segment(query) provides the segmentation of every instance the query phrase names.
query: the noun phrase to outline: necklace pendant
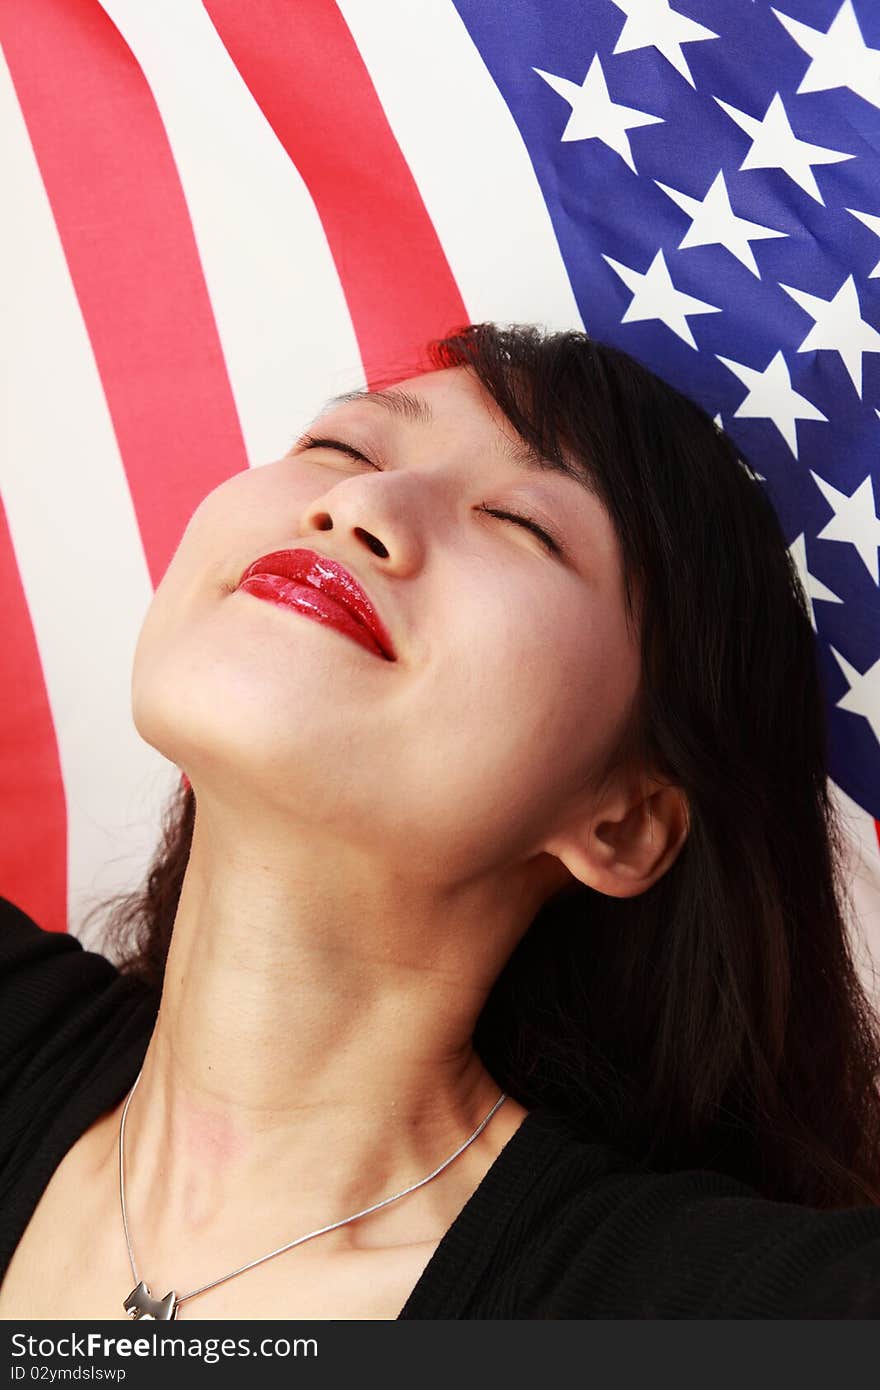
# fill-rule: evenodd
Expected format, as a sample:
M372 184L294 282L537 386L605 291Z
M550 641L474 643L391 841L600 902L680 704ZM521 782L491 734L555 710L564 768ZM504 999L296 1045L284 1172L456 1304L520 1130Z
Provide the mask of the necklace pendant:
M169 1292L162 1300L153 1297L147 1285L141 1280L125 1300L124 1307L129 1317L134 1320L176 1320L177 1296L174 1291Z

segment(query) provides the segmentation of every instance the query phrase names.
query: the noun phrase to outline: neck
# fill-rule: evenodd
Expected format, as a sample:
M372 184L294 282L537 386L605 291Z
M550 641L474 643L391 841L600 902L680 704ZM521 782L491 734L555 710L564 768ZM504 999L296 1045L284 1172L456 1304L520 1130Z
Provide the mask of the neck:
M154 1250L170 1249L210 1228L215 1252L228 1227L231 1249L241 1250L241 1220L249 1231L248 1248L265 1236L267 1248L371 1205L431 1172L469 1137L502 1093L471 1045L474 1026L499 969L537 909L518 886L472 884L440 894L334 846L331 854L312 845L268 845L265 832L251 841L225 835L222 818L198 817L165 973L160 1010L126 1123L126 1199L133 1210L150 1210ZM435 1181L406 1200L425 1230L445 1227L525 1115L524 1109L508 1099L473 1145ZM391 1240L399 1225L394 1204L371 1220Z

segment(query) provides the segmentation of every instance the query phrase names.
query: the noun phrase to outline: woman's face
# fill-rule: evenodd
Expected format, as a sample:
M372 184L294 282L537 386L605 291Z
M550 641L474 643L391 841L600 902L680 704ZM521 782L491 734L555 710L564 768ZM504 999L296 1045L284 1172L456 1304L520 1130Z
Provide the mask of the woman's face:
M401 871L457 882L538 854L625 723L639 678L639 654L625 623L621 559L613 526L597 498L572 476L523 466L506 451L523 443L470 372L459 367L409 379L388 389L392 402L362 398L327 408L309 432L350 446L371 462L301 442L280 460L237 474L209 494L195 511L146 616L135 658L132 689L135 724L143 737L188 772L198 794L223 798L245 813L318 833L400 864ZM270 551L307 548L346 567L367 593L390 635L398 659L387 661L345 633L238 587L244 569ZM557 535L566 553L558 554L522 525L489 513L488 508L520 514Z

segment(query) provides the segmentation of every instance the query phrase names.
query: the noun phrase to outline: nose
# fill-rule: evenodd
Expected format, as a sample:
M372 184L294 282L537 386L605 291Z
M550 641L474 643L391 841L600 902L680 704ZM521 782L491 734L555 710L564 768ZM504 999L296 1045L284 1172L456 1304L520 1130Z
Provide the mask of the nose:
M306 507L301 518L301 534L336 531L341 541L351 539L381 561L383 571L404 575L413 573L421 562L423 546L419 516L425 500L416 495L415 479L398 474L392 479L386 475L371 474L342 479Z

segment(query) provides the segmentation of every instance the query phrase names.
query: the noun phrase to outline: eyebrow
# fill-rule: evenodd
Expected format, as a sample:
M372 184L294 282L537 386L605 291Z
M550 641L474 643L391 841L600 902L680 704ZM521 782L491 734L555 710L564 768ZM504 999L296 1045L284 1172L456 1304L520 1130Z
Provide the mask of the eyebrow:
M412 423L431 424L435 418L430 404L422 398L402 390L354 390L330 398L319 413L318 418L334 406L362 401L373 403ZM503 449L504 456L511 463L532 472L547 471L571 477L592 494L596 496L596 486L584 467L578 467L564 459L551 459L544 456L527 444L506 439Z

